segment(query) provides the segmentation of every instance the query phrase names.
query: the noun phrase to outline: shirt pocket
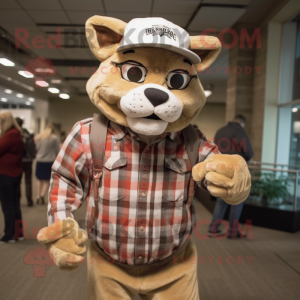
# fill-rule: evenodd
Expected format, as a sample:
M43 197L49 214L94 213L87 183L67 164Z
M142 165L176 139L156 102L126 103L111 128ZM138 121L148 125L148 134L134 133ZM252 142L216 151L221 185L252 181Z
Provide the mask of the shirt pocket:
M119 156L115 157L111 156L113 157L108 158L105 163L103 167L103 171L102 182L100 189L100 199L114 201L126 198L125 188L126 184L126 170L125 166L127 165L127 158Z
M182 202L186 201L188 197L188 193L189 181L190 180L192 167L189 159L165 158L166 180L169 182L165 184L163 194L163 199L167 201L178 202Z

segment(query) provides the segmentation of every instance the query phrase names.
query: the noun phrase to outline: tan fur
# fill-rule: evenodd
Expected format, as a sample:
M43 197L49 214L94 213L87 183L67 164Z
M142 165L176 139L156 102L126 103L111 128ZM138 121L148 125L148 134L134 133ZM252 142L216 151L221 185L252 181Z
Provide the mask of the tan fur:
M205 161L194 166L192 174L195 181L201 181L205 178L208 182L208 190L213 195L221 198L229 204L236 205L244 201L249 195L251 187L251 176L248 169L246 161L239 155L234 155L216 154L205 160Z
M184 61L184 57L171 51L159 48L135 48L135 53L115 52L119 42L123 35L126 23L113 18L94 16L86 22L87 35L89 46L96 57L102 62L98 70L89 80L87 84L87 90L91 100L108 119L121 125L128 127L125 115L120 108L120 100L128 92L142 84L156 84L167 88L166 77L169 72L178 69L185 69L192 75L206 68L214 61L221 49L221 45L218 39L214 37L191 37L190 49L201 57L201 63L193 66ZM205 178L208 182L208 189L213 195L221 197L230 204L237 204L245 200L249 193L251 185L249 171L245 162L241 156L235 155L216 155L209 157L206 161L196 165L193 169L193 177L195 181L200 181ZM83 244L87 238L86 234L73 219L67 218L42 229L37 236L39 242L46 245L55 259L55 264L62 269L69 270L76 269L83 260L83 253L87 250ZM181 116L175 122L169 123L165 131L174 132L181 130L191 123L205 104L205 95L198 77L192 79L188 87L182 90L171 90L181 103L183 108ZM113 66L110 62L124 62L128 60L138 61L149 70L143 83L130 82L122 79L119 68Z
M201 63L192 66L187 63L183 62L184 57L171 51L159 48L134 48L135 53L123 54L123 51L116 52L117 44L113 44L105 49L101 48L101 39L96 40L97 33L94 25L106 26L111 30L121 35L124 31L126 24L116 19L98 16L94 16L87 21L87 28L94 30L94 35L93 46L97 48L92 50L96 57L102 62L98 70L90 79L87 84L87 89L90 99L99 109L104 114L112 121L124 126L128 127L126 116L120 108L120 99L130 91L142 84L154 83L167 88L165 77L166 78L167 73L175 69L184 69L188 70L190 74L197 74L197 71L203 71L211 65L221 51L221 43L216 37L210 36L194 36L190 37L190 50L199 55L201 59ZM212 195L221 197L230 204L237 204L245 200L249 194L251 185L250 174L246 164L242 157L237 155L214 155L204 162L195 166L193 170L193 176L196 181L203 180L205 177L208 181L208 188ZM203 88L198 78L192 80L187 88L182 90L173 90L171 91L180 101L183 107L181 116L175 121L167 125L165 132L175 132L180 130L191 124L204 105L206 100ZM119 62L123 62L127 60L135 60L142 64L148 69L148 73L144 82L140 84L126 81L121 76L119 68L113 67L112 61ZM222 163L226 165L243 165L245 168L231 170L227 169L217 169L211 170L202 168L208 162L213 162Z
M191 51L201 50L205 50L205 55L202 62L196 66L183 62L184 57L168 50L157 48L135 48L135 53L123 54L123 51L116 52L117 44L113 44L109 47L101 48L97 39L97 34L94 25L106 26L119 34L123 34L126 24L120 20L106 17L95 16L86 21L87 35L92 52L102 62L97 71L90 79L87 84L87 89L90 99L102 113L106 115L108 119L121 125L128 127L126 116L120 109L120 99L130 91L142 84L152 83L167 87L165 78L170 71L181 68L188 70L190 74L197 74L196 67L202 69L207 67L214 61L221 49L221 44L217 38L213 37L205 37L205 39L199 37L191 37ZM172 90L172 93L181 101L183 108L181 117L174 122L168 124L165 132L176 132L188 126L195 118L201 110L204 105L206 100L203 88L198 78L192 80L187 88L182 90ZM145 81L139 84L127 81L122 78L119 69L110 64L111 61L122 62L128 60L134 60L140 62L149 70ZM88 32L93 32L92 39Z
M197 71L202 71L209 67L220 53L222 45L218 38L217 38L213 36L191 36L190 39L190 49L196 53L201 57L201 63L197 64L196 67Z
M60 220L51 225L40 230L37 236L38 241L46 246L52 254L55 259L55 264L59 267L63 269L76 269L83 260L84 259L83 254L86 250L84 243L87 239L87 235L84 230L80 229L76 221L70 218L66 218L68 219Z
M118 34L123 36L126 25L126 23L120 20L114 18L106 17L99 18L99 16L93 16L87 20L86 25L86 34L88 43L91 50L96 57L101 61L106 59L114 53L118 45L116 44L112 46L107 46L103 48L100 48L98 43L96 31L93 25L100 26L104 26L112 30Z

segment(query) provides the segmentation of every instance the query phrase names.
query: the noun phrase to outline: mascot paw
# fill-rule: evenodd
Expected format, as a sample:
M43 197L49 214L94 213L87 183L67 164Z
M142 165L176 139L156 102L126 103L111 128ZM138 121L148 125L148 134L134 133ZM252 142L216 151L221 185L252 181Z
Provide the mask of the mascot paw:
M232 205L236 205L246 200L250 192L251 184L251 177L245 160L239 155L233 155L217 154L211 156L204 161L194 166L192 171L193 179L197 181L207 180L207 189L213 196L222 198L226 202Z
M73 270L77 269L84 259L83 255L86 250L84 243L87 239L87 235L85 230L80 229L76 221L70 218L66 218L68 219L58 221L51 225L40 230L37 236L38 241L46 246L50 251L54 260L55 264L59 267L64 270Z

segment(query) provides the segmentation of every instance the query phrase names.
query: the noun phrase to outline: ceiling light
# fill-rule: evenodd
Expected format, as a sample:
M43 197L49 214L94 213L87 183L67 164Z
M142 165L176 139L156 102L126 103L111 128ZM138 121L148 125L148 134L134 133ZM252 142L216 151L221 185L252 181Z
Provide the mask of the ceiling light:
M28 101L24 103L27 105L31 105L32 103Z
M19 74L24 77L28 78L32 78L35 76L33 74L27 71L18 71L18 75Z
M1 98L2 103L3 102L7 102L7 98Z
M22 86L22 87L31 91L32 91L36 90L32 87L19 81L6 76L0 73L0 78L2 78L6 80L10 81L20 86Z
M60 92L59 89L55 88L48 88L48 91L52 93L56 93L55 94Z
M70 97L68 94L62 93L58 95L60 96L59 97L63 99L69 99Z
M38 73L44 73L42 72L50 73L54 73L54 70L50 68L45 68L47 67L43 68L35 68L35 71Z
M56 84L60 84L62 81L59 79L53 79L52 78L51 83Z
M34 102L35 100L35 99L31 97L27 99L31 102Z
M41 87L48 87L49 85L47 82L43 81L36 81L35 84L40 86Z
M19 93L15 95L19 98L23 98L24 96L25 95Z
M209 97L212 93L213 92L209 90L205 90L204 92L206 97Z
M8 94L12 94L12 90L9 89L5 89L4 92Z
M11 61L5 58L0 58L0 63L5 66L16 66L14 65L16 64Z
M297 112L298 110L298 108L292 108L292 112Z

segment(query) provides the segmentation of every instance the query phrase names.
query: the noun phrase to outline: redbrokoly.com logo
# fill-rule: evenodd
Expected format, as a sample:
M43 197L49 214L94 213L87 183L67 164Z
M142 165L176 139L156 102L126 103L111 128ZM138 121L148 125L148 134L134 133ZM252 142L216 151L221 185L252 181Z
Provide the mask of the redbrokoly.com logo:
M53 62L51 59L47 59L44 57L40 56L36 59L33 59L29 61L27 65L25 67L24 71L29 74L33 74L35 78L35 87L44 87L48 86L47 81L49 76L53 77L57 74L57 70L55 66L54 67Z
M36 277L45 277L46 275L46 270L47 266L53 266L54 264L54 259L50 251L40 246L33 249L29 250L25 256L23 260L25 264L30 265L32 265L33 269L33 276Z

